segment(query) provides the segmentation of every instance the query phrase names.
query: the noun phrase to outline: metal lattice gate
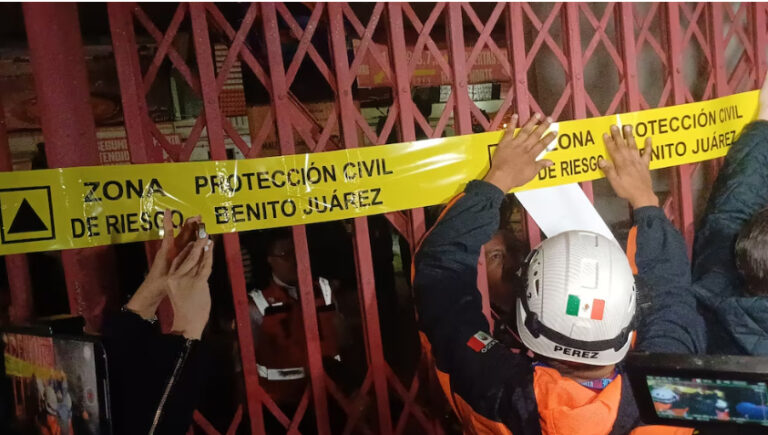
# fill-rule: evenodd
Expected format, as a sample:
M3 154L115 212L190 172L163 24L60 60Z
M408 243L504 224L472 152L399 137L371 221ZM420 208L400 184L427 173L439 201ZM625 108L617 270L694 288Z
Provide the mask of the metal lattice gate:
M473 123L488 131L500 128L504 112L516 111L524 122L534 111L550 114L556 119L575 119L708 99L757 87L766 70L767 8L764 4L680 3L533 4L523 3L452 3L420 4L379 2L374 4L323 3L307 4L309 18L300 24L284 3L253 3L246 6L235 27L218 5L210 3L180 3L165 29L158 28L139 3L110 3L107 8L132 163L161 162L164 153L174 161L187 161L205 130L212 160L227 159L225 140L231 141L247 159L260 157L267 135L276 133L281 154L295 154L297 135L313 152L385 143L393 131L401 141L473 132ZM322 364L305 227L293 227L307 342L310 384L295 415L285 415L259 385L238 234L223 235L247 401L233 410L230 428L214 428L199 411L192 431L235 433L247 414L250 433L263 433L264 412L272 414L290 432L297 432L299 423L311 406L319 434L330 434L328 406L332 400L347 414L345 433L403 433L416 427L427 433L442 433L440 422L427 409L420 391L434 387L428 377L415 376L403 384L384 359L367 218L353 220L356 269L368 371L358 391L347 397L325 372ZM49 92L51 97L39 99L44 135L58 147L48 155L52 167L93 164L94 128L89 113L71 99L79 90L56 88L65 83L83 83L83 70L57 70L63 64L78 66L78 59L45 59L55 52L78 52L76 7L39 4L23 7L38 93ZM147 95L163 62L169 62L203 104L186 141L175 145L166 139L148 113ZM71 311L98 317L107 278L98 269L109 270L112 253L107 247L63 253ZM236 63L253 75L269 94L269 112L260 125L250 125L250 140L244 139L220 107L220 100L227 78ZM383 73L391 89L391 103L381 130L375 132L366 121L352 91L365 57ZM413 98L415 59L425 53L432 55L451 89L441 116L431 122L418 110ZM473 71L480 67L482 51L490 52L501 69L505 85L499 114L489 120L468 95ZM693 236L694 210L691 182L696 165L670 169L670 194L663 207L691 245ZM320 122L291 91L301 62L312 62L335 97L327 122ZM15 322L31 317L29 269L24 255L6 256ZM422 209L387 214L388 221L413 247L425 232L425 217ZM137 32L150 35L158 47L151 63L142 67L138 57ZM182 28L190 29L195 62L188 65L173 43ZM11 170L5 134L0 128L0 170ZM375 424L361 417L361 402L375 401ZM213 43L228 47L223 63L217 68L212 52ZM534 221L526 218L528 239L532 245L541 241ZM316 46L318 28L326 29L329 57ZM297 47L286 65L281 40L288 38ZM543 70L553 71L563 79L542 83ZM606 90L606 81L593 77L596 68L602 78L611 77L616 89ZM375 49L374 36L385 39L386 51ZM718 162L704 164L710 176L718 170ZM339 128L342 140L332 139L331 131ZM592 183L584 183L583 188L592 198ZM147 255L151 258L155 244L147 243ZM75 126L76 136L61 133ZM491 315L486 296L483 309ZM483 277L479 287L487 297ZM394 413L392 402L401 404Z

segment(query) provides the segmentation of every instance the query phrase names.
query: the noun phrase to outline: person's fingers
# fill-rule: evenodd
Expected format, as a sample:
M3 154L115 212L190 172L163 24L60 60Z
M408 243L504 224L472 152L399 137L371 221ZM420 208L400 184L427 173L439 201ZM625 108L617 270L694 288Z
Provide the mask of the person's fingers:
M634 135L632 129L632 125L627 125L623 127L624 131L624 137L627 146L631 151L635 152L637 151L637 147Z
M171 274L175 272L179 267L181 263L185 261L188 256L190 251L192 250L193 244L189 243L177 254L171 263L169 270Z
M173 241L174 237L174 229L173 225L172 214L169 209L165 209L163 215L163 237L161 245L161 249L165 248L169 248Z
M189 243L195 240L198 226L202 219L200 215L198 215L187 219L182 226L180 231L175 240L175 243L177 247L185 246Z
M542 137L545 131L551 126L552 120L549 116L542 123L537 125L535 129L534 129L526 142L526 148L530 149L538 144L538 142Z
M200 260L197 273L198 278L203 280L207 280L210 275L212 270L213 256L213 240L208 239L207 243L203 249L203 254Z
M649 166L652 159L652 141L651 137L646 137L645 142L645 148L644 148L642 156L647 168Z
M533 132L542 116L538 112L533 115L529 119L521 129L517 136L524 140Z
M612 125L610 129L612 138L616 146L618 152L620 148L627 146L625 144L624 138L621 131L616 125Z
M513 135L517 127L518 122L519 118L517 114L513 114L509 122L505 127L506 131L507 134L511 134Z
M517 123L517 116L516 114L512 116L512 119L505 130L505 132L501 140L500 139L500 144L510 142L514 139L515 135L515 131Z
M171 213L169 209L165 209L163 216L163 237L155 256L152 267L154 268L156 264L161 264L165 267L167 267L168 258L172 258L175 254L174 239L174 231Z
M550 160L546 159L543 159L536 162L537 172L547 167L554 165L554 162Z
M608 133L604 133L603 135L603 139L606 149L608 153L612 158L616 156L617 152L617 147L615 142L612 136Z
M554 132L550 132L544 136L536 142L533 145L529 150L530 153L534 154L534 156L538 156L541 152L545 150L547 147L558 135Z
M180 275L186 274L195 268L203 252L204 248L207 243L208 239L200 239L195 242L188 244L186 248L182 252L186 251L186 255L182 257L181 255L175 260L171 267L171 274Z
M609 181L613 180L617 176L616 172L615 167L612 163L605 159L601 158L598 161L598 166L604 173Z

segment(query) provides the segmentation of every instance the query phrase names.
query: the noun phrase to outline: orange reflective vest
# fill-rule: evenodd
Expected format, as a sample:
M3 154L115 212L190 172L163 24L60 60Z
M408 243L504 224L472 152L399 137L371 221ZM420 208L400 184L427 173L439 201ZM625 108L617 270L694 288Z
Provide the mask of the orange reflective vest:
M299 402L306 388L306 381L308 376L307 359L307 345L305 337L303 318L300 301L289 293L298 291L298 289L280 286L273 280L265 290L255 290L249 293L251 315L254 326L254 336L256 344L256 356L260 386L279 404L295 404ZM322 279L315 287L315 301L322 353L324 357L338 358L338 347L335 325L337 314L329 286L323 292Z

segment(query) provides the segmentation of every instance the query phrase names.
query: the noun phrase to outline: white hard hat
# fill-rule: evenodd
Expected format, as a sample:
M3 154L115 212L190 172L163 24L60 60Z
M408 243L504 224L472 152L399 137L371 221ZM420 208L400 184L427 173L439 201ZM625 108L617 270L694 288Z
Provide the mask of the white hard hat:
M527 283L525 292L517 300L517 326L523 343L534 353L555 359L601 366L618 363L624 358L632 342L636 297L634 278L625 254L616 242L596 233L584 231L568 231L545 240L530 254L521 274Z
M665 387L661 387L659 388L654 388L651 392L652 400L659 403L670 404L676 402L679 398L677 394L671 390Z

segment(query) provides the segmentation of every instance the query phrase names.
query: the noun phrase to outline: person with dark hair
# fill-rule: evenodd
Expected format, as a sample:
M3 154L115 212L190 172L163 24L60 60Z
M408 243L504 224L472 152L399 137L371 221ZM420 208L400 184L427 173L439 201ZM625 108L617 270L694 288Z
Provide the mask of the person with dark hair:
M693 254L693 273L694 287L699 307L707 322L708 338L708 353L718 354L768 356L768 268L768 176L768 75L760 92L759 109L757 119L745 127L736 141L732 144L712 189L705 212L696 233Z
M747 294L755 296L768 296L768 208L764 208L755 214L747 223L738 236L735 246L735 259L737 268L741 271L745 281L745 290Z

